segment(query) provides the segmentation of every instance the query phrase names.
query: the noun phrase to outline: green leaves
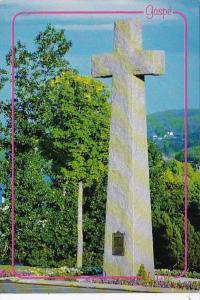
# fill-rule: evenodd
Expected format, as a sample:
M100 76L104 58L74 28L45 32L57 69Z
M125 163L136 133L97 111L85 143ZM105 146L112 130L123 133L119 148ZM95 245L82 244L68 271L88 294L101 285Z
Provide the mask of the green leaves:
M15 247L16 261L25 264L45 266L54 266L74 260L76 253L77 234L76 230L77 214L77 182L83 179L85 187L100 182L102 177L106 177L108 152L110 105L107 101L109 95L108 88L103 84L88 77L80 77L65 58L72 44L66 38L63 30L57 30L49 24L44 31L38 34L35 40L35 47L33 52L29 51L23 43L17 42L15 49L15 183L15 194L16 238ZM1 144L7 156L1 157L2 161L0 167L0 181L6 185L6 203L10 205L10 120L2 127L5 136L1 140ZM11 247L10 234L10 210L6 210L0 217L0 228L4 228L6 223L8 229L0 245L0 255L9 260ZM9 120L11 111L10 103L1 103L1 108L4 115ZM88 226L95 229L94 220L90 220ZM11 53L6 57L9 66ZM95 213L96 207L91 206Z
M85 185L91 184L94 181L98 181L107 169L108 143L109 137L110 104L106 101L109 95L108 89L103 84L96 80L86 77L82 77L69 70L68 72L63 72L54 80L48 83L49 87L49 106L51 119L45 135L40 145L42 150L48 158L53 160L54 168L53 172L59 176L62 172L63 183L67 180L71 180L75 182L84 181Z
M184 233L184 164L175 160L164 162L158 150L154 144L150 142L149 145L150 184L151 196L153 228L154 248L155 263L157 268L170 268L183 269ZM194 169L188 163L188 181L189 185L188 196L189 206L188 204L189 242L189 268L192 270L199 270L200 260L199 250L200 238L199 228L200 204L200 173Z

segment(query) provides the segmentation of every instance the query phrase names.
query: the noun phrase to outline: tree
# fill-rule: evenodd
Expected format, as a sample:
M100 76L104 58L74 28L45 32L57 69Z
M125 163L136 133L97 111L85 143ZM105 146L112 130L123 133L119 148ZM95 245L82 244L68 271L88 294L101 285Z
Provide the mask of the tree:
M25 264L43 266L58 266L63 264L74 265L76 260L77 230L77 184L82 179L85 185L90 185L100 180L101 176L106 172L109 124L110 105L107 101L108 95L108 90L104 84L89 78L80 76L71 67L64 57L71 46L71 42L67 41L64 35L64 31L58 31L50 25L35 38L35 51L30 53L22 43L18 42L15 49L16 87L15 110L15 208L16 228L15 255L16 261ZM5 185L8 210L3 209L3 213L0 217L0 227L3 231L4 238L0 247L3 251L3 259L9 262L11 245L10 236L10 125L9 117L11 111L9 102L0 104L4 115L8 121L3 127L4 139L1 139L2 145L6 152L6 157L0 167L1 180ZM7 55L7 62L10 63L10 55Z
M47 266L55 266L66 260L66 253L72 256L76 250L76 234L74 228L76 225L76 217L73 213L75 208L75 199L64 199L62 192L51 188L51 183L44 178L48 171L44 167L45 163L39 154L31 151L26 154L18 155L17 160L17 166L21 171L16 173L15 180L16 184L15 205L15 235L16 261L28 265L49 267ZM68 239L69 236L75 237L74 239Z
M151 202L153 217L152 215L153 220L153 224L156 228L156 224L158 220L158 215L159 215L161 211L165 210L166 201L165 184L164 178L165 166L164 161L163 161L161 152L159 151L157 147L152 141L148 141L148 152L149 168L150 184Z
M164 212L160 215L159 221L159 225L157 228L156 237L154 245L154 254L156 258L156 263L157 267L162 268L168 268L172 269L177 268L182 269L183 267L183 243L181 234L178 226L173 223L173 219L169 217L168 213Z
M35 41L35 51L33 52L28 51L25 45L19 41L16 46L14 52L15 50L15 154L27 151L38 146L39 139L41 138L46 129L48 118L47 104L48 100L46 91L46 83L57 76L61 71L71 69L69 63L65 58L66 53L68 52L72 44L71 41L67 40L64 34L64 30L57 30L49 24L45 30L37 35ZM7 134L10 127L10 102L1 104L4 115L8 121L5 130L7 129ZM10 65L11 53L7 54L7 64ZM5 146L9 147L10 141L4 145Z
M52 167L52 179L55 185L62 185L63 190L69 181L77 182L83 181L84 186L89 185L100 180L103 174L107 172L108 150L109 133L110 111L110 105L107 100L109 95L108 90L104 84L96 80L90 78L77 75L70 71L62 73L54 80L49 83L48 90L49 107L48 109L49 125L45 131L44 137L40 141L40 148L42 149L43 155L53 162Z
M155 264L157 268L175 268L183 269L184 236L184 164L175 160L171 160L164 163L161 153L153 143L149 142L149 155L150 177L151 202L152 206L153 232L154 248ZM200 199L200 173L193 169L189 163L188 166L188 181L189 185L188 196L188 212L189 232L188 236L189 240L189 269L194 270L199 270L199 261L200 257L198 248L200 243L199 220L198 216L200 215L199 207Z
M50 83L50 89L49 98L50 110L49 115L51 120L51 124L47 130L43 140L41 140L40 146L45 156L52 161L52 172L51 176L54 186L62 189L64 194L67 187L70 184L77 186L81 181L84 187L84 198L86 200L85 189L98 192L96 188L102 180L107 174L109 134L110 105L107 101L109 94L106 86L99 82L88 77L82 77L70 71L63 73ZM98 239L98 245L103 238L102 233L102 229L97 230L95 219L90 218L88 226L96 228L96 233L90 231L86 225L88 223L84 221L87 216L100 213L94 207L85 205L85 200L83 200L84 247L84 251L87 251L87 243L96 235ZM101 195L101 199L105 204L106 195ZM98 246L97 255L102 254L101 248ZM94 254L94 248L89 247L90 256L93 251ZM84 256L84 260L88 261L89 257ZM93 247L97 246L92 243ZM93 201L91 197L89 201Z
M101 266L102 268L103 262L104 243L105 227L106 200L107 198L107 174L106 172L99 183L89 187L86 187L84 191L84 202L83 206L84 214L83 226L84 242L84 255L83 264L91 266Z
M45 109L47 101L45 87L46 82L58 74L63 70L67 70L71 67L64 57L71 46L71 42L66 39L63 30L58 31L48 24L47 28L36 37L35 42L36 50L33 52L28 51L23 43L19 42L15 48L15 144L15 183L16 191L15 198L16 226L16 259L20 261L26 261L26 255L24 255L24 250L20 247L30 247L33 245L27 246L29 242L28 237L35 232L33 231L26 232L25 227L21 228L19 222L23 223L27 222L29 216L31 219L35 213L35 219L40 220L40 218L32 208L34 204L31 202L37 197L39 197L37 188L42 188L40 195L41 199L51 194L51 190L47 187L42 174L45 167L48 162L42 159L38 146L39 140L42 135L48 119L48 115ZM1 180L6 186L6 206L10 205L10 129L11 125L10 118L11 107L9 101L1 103L1 111L6 122L2 128L1 145L7 155L0 166ZM4 233L7 247L1 246L10 250L10 219L5 219L10 212L10 208L1 215L1 228L6 228ZM34 171L31 162L37 163L39 167L37 169L38 174L33 172L34 176L24 177L26 173ZM27 213L24 217L21 213L25 207L24 201L29 207ZM7 56L7 64L10 65L11 52ZM10 256L9 252L4 256L8 261ZM31 160L28 166L26 159ZM28 214L32 212L32 217ZM32 189L30 194L30 186ZM18 231L21 234L17 235Z

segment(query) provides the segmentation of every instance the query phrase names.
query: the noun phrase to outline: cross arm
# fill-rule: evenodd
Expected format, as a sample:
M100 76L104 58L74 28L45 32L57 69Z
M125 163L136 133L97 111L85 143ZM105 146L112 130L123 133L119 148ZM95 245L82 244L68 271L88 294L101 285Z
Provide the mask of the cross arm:
M102 55L93 55L92 58L92 76L95 77L111 77L112 75L113 56L112 54L104 54Z
M143 62L141 66L141 70L144 75L161 75L165 73L165 55L164 51L157 50L151 51L145 50L143 53Z

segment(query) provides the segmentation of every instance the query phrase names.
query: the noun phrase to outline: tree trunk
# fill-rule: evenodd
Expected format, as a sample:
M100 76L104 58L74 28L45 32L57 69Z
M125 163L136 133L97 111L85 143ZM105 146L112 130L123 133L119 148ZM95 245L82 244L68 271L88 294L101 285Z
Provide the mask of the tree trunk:
M82 211L83 193L83 186L82 182L79 182L78 191L78 220L77 224L78 236L77 253L77 268L81 268L82 266L83 247L83 228Z

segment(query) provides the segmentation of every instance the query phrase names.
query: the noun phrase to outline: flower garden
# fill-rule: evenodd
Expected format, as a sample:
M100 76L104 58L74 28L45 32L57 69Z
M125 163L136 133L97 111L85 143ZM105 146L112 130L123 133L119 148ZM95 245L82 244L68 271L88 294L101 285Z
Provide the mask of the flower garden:
M16 278L34 278L50 280L55 280L82 282L96 284L100 284L129 286L144 287L165 288L185 290L190 290L196 291L200 290L200 274L195 272L188 272L183 275L181 271L175 270L171 271L167 269L161 269L155 271L155 277L153 278L148 275L143 268L139 269L143 271L138 272L138 276L132 278L130 277L125 278L123 277L106 277L102 276L102 271L98 268L86 268L81 269L64 267L58 268L48 268L26 267L20 267L16 267ZM5 278L13 277L10 266L0 266L5 268L0 271L0 279Z

